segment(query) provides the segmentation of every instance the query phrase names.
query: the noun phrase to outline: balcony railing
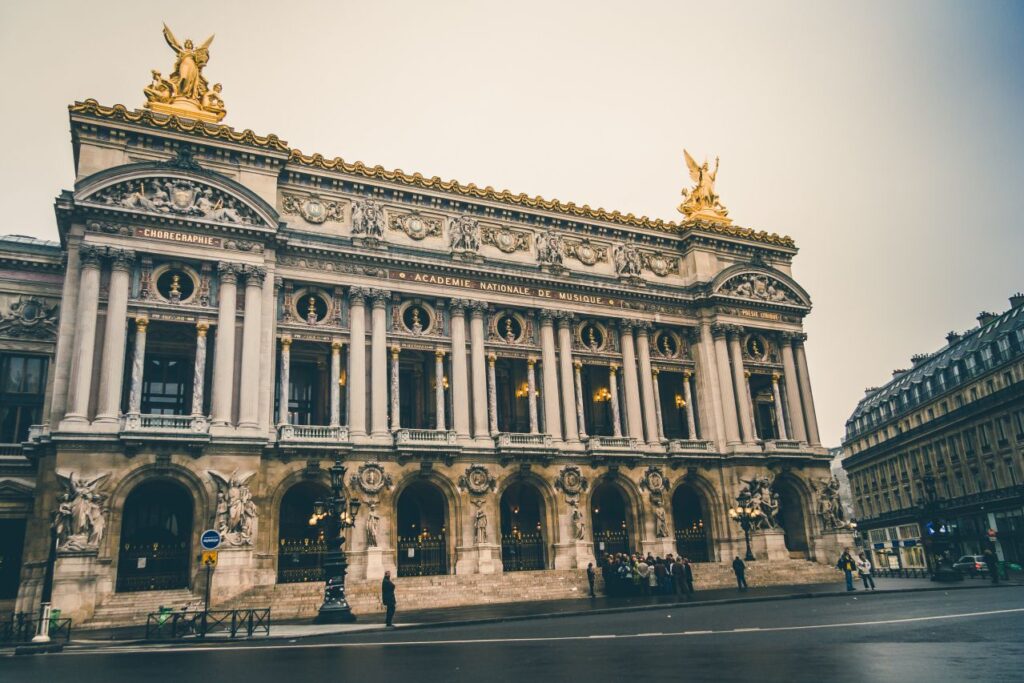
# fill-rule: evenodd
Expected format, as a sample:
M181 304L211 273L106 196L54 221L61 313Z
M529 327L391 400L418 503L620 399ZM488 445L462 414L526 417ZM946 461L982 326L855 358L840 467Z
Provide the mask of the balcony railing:
M396 445L452 445L456 444L456 432L451 430L410 429L400 429L395 432L395 441Z
M496 446L500 448L550 448L553 446L552 437L548 434L519 433L501 432L494 437Z
M789 440L776 439L772 440L764 440L764 446L766 451L781 450L799 450L801 446L801 442L794 440Z
M0 456L21 456L23 451L21 443L0 443Z
M630 437L598 436L590 436L587 443L588 450L635 450L640 447L640 443L638 439Z
M671 439L668 443L668 448L667 450L669 454L680 453L698 452L703 453L710 452L713 450L711 441L684 439Z
M278 426L279 442L330 443L347 442L349 438L348 426L310 425L299 425L286 424Z
M207 434L209 430L209 421L207 416L146 414L129 414L121 417L121 431L126 432L138 432L161 433L176 435L191 434Z

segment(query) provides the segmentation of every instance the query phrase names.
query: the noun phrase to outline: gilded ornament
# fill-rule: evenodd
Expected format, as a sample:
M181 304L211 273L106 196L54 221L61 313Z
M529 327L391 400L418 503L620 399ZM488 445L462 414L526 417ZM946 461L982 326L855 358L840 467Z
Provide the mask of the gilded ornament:
M175 115L207 122L218 122L224 117L226 112L221 95L222 86L218 83L210 87L202 72L209 59L209 48L213 40L213 34L197 47L191 39L186 39L183 44L178 41L168 27L164 23L163 34L167 43L175 53L176 57L172 73L165 79L159 71L153 70L151 83L143 89L147 100L145 108L162 114Z
M316 194L311 194L305 197L295 195L285 194L282 204L282 211L287 214L296 214L302 217L306 222L314 224L322 224L327 221L342 221L344 216L344 202L325 200Z
M388 226L390 230L403 232L413 240L422 240L428 237L442 235L441 221L436 218L425 216L416 211L408 213L398 214L391 214L388 218Z
M566 240L565 250L567 256L574 258L584 265L592 266L599 262L605 262L608 258L608 248L592 244L588 237L581 240Z
M514 253L518 251L528 251L530 246L529 233L511 229L505 226L483 226L480 237L482 244L494 246L504 253Z
M721 203L715 191L715 184L720 160L716 156L715 171L710 171L708 162L705 160L703 164L698 164L684 149L684 157L692 180L695 184L691 190L682 189L682 196L686 199L677 209L690 221L701 221L710 223L727 225L731 223L731 219L727 218L728 211Z

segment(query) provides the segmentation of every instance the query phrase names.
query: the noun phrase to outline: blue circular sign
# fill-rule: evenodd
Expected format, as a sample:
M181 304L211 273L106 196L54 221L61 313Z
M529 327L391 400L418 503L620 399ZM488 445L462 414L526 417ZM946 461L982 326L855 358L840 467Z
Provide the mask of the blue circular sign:
M222 540L221 533L213 529L208 529L202 533L200 540L202 548L205 550L217 550Z

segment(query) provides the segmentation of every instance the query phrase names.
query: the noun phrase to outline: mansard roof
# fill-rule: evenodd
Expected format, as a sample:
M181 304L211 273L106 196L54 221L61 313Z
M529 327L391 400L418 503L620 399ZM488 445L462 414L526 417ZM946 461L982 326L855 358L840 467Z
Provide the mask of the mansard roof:
M91 98L69 106L70 113L164 129L217 141L233 142L263 149L271 153L287 153L287 162L322 170L338 172L420 188L563 214L573 217L597 220L628 226L674 233L701 232L748 240L795 250L795 242L789 237L743 227L698 221L674 222L583 205L503 190L496 190L492 187L426 176L419 173L406 173L400 169L388 170L380 166L371 166L359 161L347 162L339 157L329 160L319 154L305 155L300 150L289 147L285 141L273 134L261 136L248 129L238 131L226 125L202 122L176 116L159 114L149 110L129 110L122 105L106 107Z

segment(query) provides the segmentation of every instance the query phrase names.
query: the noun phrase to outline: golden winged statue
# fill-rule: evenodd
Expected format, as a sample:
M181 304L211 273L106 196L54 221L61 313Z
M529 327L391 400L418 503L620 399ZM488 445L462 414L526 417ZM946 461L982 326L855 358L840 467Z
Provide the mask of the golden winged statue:
M683 189L681 194L686 200L679 205L678 210L689 220L699 220L726 224L731 223L731 219L727 218L728 211L721 203L715 191L715 185L719 164L719 160L716 156L714 172L710 170L707 160L702 164L698 164L688 152L684 149L684 157L692 180L695 184L691 190Z
M213 34L196 47L190 38L180 43L165 23L163 29L164 38L176 55L172 73L165 79L159 71L152 71L152 82L144 90L147 100L146 107L157 112L216 122L221 120L226 112L220 95L222 86L218 83L210 87L202 72L209 60L209 48L214 38Z

